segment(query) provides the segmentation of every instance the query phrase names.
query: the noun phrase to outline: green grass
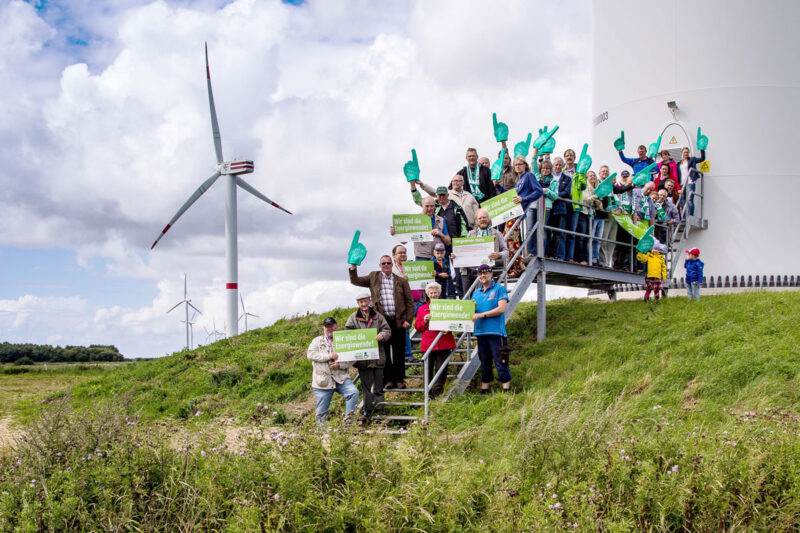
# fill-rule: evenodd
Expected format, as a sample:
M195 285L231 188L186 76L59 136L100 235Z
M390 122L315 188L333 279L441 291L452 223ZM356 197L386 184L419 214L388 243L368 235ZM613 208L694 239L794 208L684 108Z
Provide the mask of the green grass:
M290 407L309 398L310 366L305 359L306 344L318 333L320 316L298 318L190 352L132 365L77 386L69 403L56 401L34 419L18 449L0 464L0 529L187 529L237 531L261 530L312 531L515 531L530 530L675 531L795 531L800 528L800 376L800 353L793 335L800 315L800 293L782 292L705 297L698 303L676 298L659 303L562 301L548 305L548 340L535 344L536 305L521 305L510 325L514 394L481 396L470 391L445 403L434 402L431 424L414 424L401 436L338 428L322 438L308 417ZM256 402L266 402L281 416L259 416ZM72 410L75 403L92 408Z

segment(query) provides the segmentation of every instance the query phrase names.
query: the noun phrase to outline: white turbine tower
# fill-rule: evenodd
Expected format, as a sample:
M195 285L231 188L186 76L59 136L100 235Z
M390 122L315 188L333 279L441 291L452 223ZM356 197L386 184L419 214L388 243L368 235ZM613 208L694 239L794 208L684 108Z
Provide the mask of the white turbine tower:
M207 334L206 343L213 336L215 343L220 337L224 338L225 334L216 328L215 320L212 320L212 326L213 330L211 331L204 327Z
M239 316L239 320L243 319L244 317L245 325L245 330L247 333L248 329L248 325L247 318L249 316L256 318L260 317L246 311L245 305L243 299L242 295L240 292L239 296L241 303L243 313Z
M261 200L291 215L292 213L272 201L237 175L252 173L255 167L252 160L234 160L225 162L223 159L220 132L216 114L211 84L207 47L206 43L205 52L208 95L212 130L217 162L215 172L206 180L198 188L181 207L165 227L151 247L152 250L164 235L193 203L208 190L221 175L225 176L226 204L226 222L225 226L227 275L226 292L227 335L230 337L238 334L238 297L237 204L237 185Z
M181 322L186 324L186 349L191 349L190 335L191 336L190 330L193 323L189 321L189 307L195 310L195 312L202 314L195 306L191 304L191 300L188 299L187 290L187 278L185 273L184 278L184 298L169 310L168 309L167 314L181 305L185 305L185 320Z
M181 323L187 323L190 330L190 343L189 345L191 350L193 347L193 326L197 323L193 321L196 317L197 313L197 311L195 311L192 316L191 320L187 321L181 321Z

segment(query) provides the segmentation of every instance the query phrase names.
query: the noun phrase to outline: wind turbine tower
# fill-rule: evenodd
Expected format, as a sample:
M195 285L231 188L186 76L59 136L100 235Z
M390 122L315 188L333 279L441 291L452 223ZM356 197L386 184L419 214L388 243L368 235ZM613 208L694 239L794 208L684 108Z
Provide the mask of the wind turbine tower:
M254 172L254 164L252 160L238 160L224 161L222 151L221 138L211 86L207 47L206 43L205 52L208 96L210 111L212 131L217 163L214 173L206 180L198 188L181 207L161 232L151 247L152 250L159 241L185 211L189 209L194 202L207 191L220 176L224 176L226 203L225 233L226 237L226 329L228 337L238 335L238 259L237 236L237 185L241 188L263 201L291 215L292 213L271 200L242 179L240 175Z
M191 349L190 328L193 323L189 321L189 307L195 310L195 312L202 314L195 306L191 304L191 300L188 299L187 290L187 278L185 273L184 275L184 298L169 310L168 309L167 314L181 305L185 306L186 341L186 350Z

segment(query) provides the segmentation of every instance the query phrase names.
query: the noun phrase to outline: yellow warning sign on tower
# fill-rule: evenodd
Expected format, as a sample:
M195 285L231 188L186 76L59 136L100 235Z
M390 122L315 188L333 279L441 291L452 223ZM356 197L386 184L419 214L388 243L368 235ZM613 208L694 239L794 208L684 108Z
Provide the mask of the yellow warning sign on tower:
M710 171L710 162L707 160L702 162L699 166L699 170L704 173L706 173Z
M675 136L674 136L670 139L669 144L677 144L677 140Z

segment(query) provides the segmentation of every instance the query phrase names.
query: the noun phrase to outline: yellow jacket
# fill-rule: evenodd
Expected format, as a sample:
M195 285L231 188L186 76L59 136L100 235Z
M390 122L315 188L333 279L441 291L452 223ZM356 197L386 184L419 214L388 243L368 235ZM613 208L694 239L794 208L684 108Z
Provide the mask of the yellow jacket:
M645 254L637 251L637 260L645 264L647 269L646 274L646 278L655 278L663 280L666 279L667 272L666 269L666 263L663 255L652 250Z

